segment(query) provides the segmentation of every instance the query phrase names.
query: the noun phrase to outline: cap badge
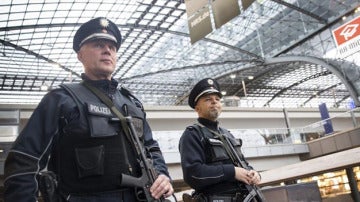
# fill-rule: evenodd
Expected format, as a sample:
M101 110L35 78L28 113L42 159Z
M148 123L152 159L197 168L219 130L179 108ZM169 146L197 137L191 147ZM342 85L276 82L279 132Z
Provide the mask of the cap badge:
M213 80L209 79L207 81L209 85L213 85L214 84Z
M109 21L106 19L102 18L101 20L100 18L100 24L103 28L107 28L109 25Z

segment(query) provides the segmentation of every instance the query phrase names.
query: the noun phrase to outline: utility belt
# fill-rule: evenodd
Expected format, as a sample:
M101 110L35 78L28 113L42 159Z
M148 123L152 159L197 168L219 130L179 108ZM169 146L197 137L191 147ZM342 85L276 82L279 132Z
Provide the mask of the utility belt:
M207 196L208 201L206 202L243 202L243 199L247 196L241 193L237 193L234 195L211 195Z
M186 202L244 202L242 201L246 198L246 194L244 193L226 194L216 195L208 194L210 195L205 195L201 193L199 194L193 194L191 195L187 194L183 194L183 201Z
M84 196L92 198L102 198L102 196L118 198L122 198L126 199L130 201L134 201L135 199L136 198L132 199L131 197L135 197L135 189L127 188L120 189L112 191L106 191L97 193L85 194L67 194L61 193L61 192L58 188L58 182L55 174L51 171L43 171L38 174L38 178L40 194L39 198L43 200L40 201L47 202L59 202L70 201L70 199L75 198L83 198ZM125 194L126 196L123 195Z

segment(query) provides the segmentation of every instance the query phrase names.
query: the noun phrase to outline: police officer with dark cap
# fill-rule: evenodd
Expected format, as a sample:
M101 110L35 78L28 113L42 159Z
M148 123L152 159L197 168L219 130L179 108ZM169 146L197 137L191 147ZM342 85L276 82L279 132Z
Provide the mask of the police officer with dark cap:
M235 201L243 201L248 192L244 184L255 185L260 183L260 174L250 166L241 153L241 144L240 140L236 140L232 134L226 129L219 126L218 118L222 110L221 100L222 96L218 82L211 78L205 78L198 82L191 91L188 100L190 107L196 111L198 115L197 123L187 127L180 139L179 148L184 180L189 186L195 190L192 196L193 199L197 197L197 201L205 201L209 202L218 201L230 202ZM243 168L239 166L235 166L225 149L224 144L221 140L220 135L229 139L240 157L246 164L248 169ZM184 196L184 201L187 201Z
M44 170L51 171L56 174L56 192L59 197L58 201L87 202L113 202L124 201L128 202L137 201L135 188L121 185L121 178L122 174L138 177L141 175L140 165L129 139L125 135L119 120L101 100L85 86L84 82L97 89L112 100L117 109L125 116L131 116L141 139L153 162L154 167L158 175L150 189L151 196L155 199L172 195L173 189L166 165L158 144L152 137L152 133L146 118L142 103L127 90L119 87L118 82L111 76L116 66L117 52L121 44L121 35L117 26L109 20L101 17L90 20L79 28L74 37L73 48L77 54L78 59L83 65L82 83L64 84L45 95L33 113L27 124L16 139L6 159L5 166L4 198L6 202L34 202L38 200L39 184L39 173L45 173Z

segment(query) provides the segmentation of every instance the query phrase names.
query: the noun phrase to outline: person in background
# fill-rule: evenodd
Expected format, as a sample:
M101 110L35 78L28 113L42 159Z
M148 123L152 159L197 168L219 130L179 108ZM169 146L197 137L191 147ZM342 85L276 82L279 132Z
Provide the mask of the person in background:
M221 91L218 82L211 78L205 78L198 82L193 88L190 93L188 102L190 107L194 109L198 116L197 123L187 127L180 139L179 148L184 181L195 190L193 197L200 198L200 201L242 201L247 196L249 192L244 185L256 185L260 183L260 174L252 168L241 153L241 141L236 139L228 130L219 126L218 118L222 110L222 106L220 101L222 97ZM246 168L234 165L225 148L220 136L230 139L233 149L234 147L242 161L246 163Z
M133 120L137 133L150 154L157 176L150 189L151 196L155 199L169 197L174 191L166 165L158 144L153 138L143 107L140 101L124 88L120 88L118 82L112 77L117 61L117 53L121 44L121 33L117 26L111 21L100 16L85 23L77 30L73 40L73 47L78 59L83 65L82 83L67 85L62 85L46 94L34 111L26 126L19 135L13 145L6 159L5 166L4 197L6 202L34 202L38 200L39 183L38 179L39 173L45 169L56 174L57 186L56 192L59 196L59 201L113 202L118 201L138 201L136 188L121 185L121 174L137 177L141 176L141 168L135 151L126 135L120 122L105 104L87 88L83 85L84 81L99 90L112 100L117 109L125 116L131 116Z

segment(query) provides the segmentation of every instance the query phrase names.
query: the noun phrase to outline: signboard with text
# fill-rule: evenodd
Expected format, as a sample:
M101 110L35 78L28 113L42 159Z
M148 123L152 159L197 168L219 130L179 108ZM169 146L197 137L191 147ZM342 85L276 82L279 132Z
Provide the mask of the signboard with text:
M212 21L215 26L215 29L219 29L223 25L231 20L240 14L240 8L237 0L185 0L186 11L188 20L189 32L192 45L193 44L200 40L213 31ZM245 11L255 0L242 0L242 7Z
M342 57L346 57L360 51L360 16L356 18L339 27L332 31L333 36L337 47L338 56Z
M193 44L197 41L203 38L208 34L212 32L213 29L211 24L210 11L208 5L208 0L185 0L186 10L188 18L188 24L191 43L192 44Z
M193 44L197 41L203 38L208 34L212 32L212 29L210 15L210 11L208 7L204 7L200 12L198 12L191 17L188 21L189 30L190 34L191 43Z

